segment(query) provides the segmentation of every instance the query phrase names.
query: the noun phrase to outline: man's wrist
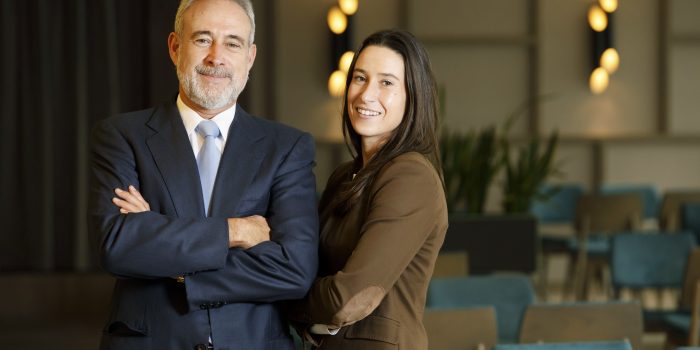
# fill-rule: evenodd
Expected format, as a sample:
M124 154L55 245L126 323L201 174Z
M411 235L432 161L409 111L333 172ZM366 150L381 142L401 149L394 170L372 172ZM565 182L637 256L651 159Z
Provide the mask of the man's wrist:
M239 246L240 244L239 239L238 241L237 226L237 218L229 218L228 221L228 230L229 246L230 248Z

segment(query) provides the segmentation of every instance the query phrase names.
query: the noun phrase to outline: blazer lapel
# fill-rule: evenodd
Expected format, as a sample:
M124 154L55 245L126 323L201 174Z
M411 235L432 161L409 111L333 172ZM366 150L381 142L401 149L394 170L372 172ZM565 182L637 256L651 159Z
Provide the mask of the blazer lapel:
M157 167L163 177L175 210L178 217L200 217L205 215L198 170L195 158L186 132L175 103L166 103L157 109L147 124L155 133L146 138L146 142L152 154Z
M210 205L211 216L222 216L229 217L236 214L239 203L250 186L259 169L264 153L262 145L265 134L255 119L244 111L241 107L237 106L236 114L230 128L226 143L217 174Z

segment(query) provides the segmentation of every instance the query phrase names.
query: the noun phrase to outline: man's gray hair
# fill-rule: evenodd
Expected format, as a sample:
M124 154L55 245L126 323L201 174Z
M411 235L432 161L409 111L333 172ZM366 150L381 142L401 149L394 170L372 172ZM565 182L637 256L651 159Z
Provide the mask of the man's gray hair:
M249 41L249 45L254 42L255 30L255 17L253 8L252 4L250 0L230 0L239 5L244 11L248 17L250 21L251 27L251 31ZM176 14L174 26L174 30L177 35L181 37L182 32L183 28L183 18L184 14L189 7L197 0L181 0L181 1Z

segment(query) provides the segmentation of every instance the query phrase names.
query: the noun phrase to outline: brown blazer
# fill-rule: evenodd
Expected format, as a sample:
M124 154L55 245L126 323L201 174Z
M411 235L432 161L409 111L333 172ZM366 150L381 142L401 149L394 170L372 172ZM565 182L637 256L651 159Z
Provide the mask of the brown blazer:
M321 223L319 278L314 283L305 299L299 304L291 318L310 323L319 323L342 327L337 335L322 337L321 349L428 349L428 339L422 322L427 290L438 252L443 242L447 228L447 210L443 187L438 174L428 160L421 154L410 152L397 157L386 165L381 171L371 187L367 202L355 205L345 216L325 218ZM321 206L336 195L340 184L352 178L352 166L346 163L340 166L329 179Z

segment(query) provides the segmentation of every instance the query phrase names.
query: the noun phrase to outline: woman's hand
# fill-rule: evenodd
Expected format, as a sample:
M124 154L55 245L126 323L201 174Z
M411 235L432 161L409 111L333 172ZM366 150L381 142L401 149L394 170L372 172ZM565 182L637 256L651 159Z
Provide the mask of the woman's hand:
M135 187L130 185L127 192L117 187L114 191L117 197L113 197L112 201L116 206L120 208L120 212L123 214L135 213L147 211L150 211L150 206L148 202L142 197L140 193Z

